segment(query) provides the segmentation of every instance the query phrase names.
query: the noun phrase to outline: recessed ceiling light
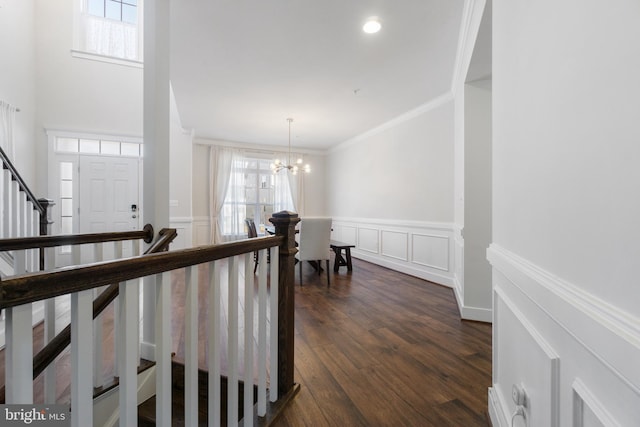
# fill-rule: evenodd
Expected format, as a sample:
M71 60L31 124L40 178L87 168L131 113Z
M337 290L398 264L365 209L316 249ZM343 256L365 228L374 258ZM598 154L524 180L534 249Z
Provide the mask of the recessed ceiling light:
M377 33L381 28L381 24L378 18L376 17L369 17L363 26L363 31L366 33L370 34Z

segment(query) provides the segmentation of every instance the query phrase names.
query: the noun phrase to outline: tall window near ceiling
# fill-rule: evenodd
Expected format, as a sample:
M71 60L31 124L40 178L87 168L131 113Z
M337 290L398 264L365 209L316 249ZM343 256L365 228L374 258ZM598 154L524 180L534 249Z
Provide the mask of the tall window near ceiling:
M107 60L111 59L142 62L142 0L77 0L75 45L74 56L88 57L95 59Z

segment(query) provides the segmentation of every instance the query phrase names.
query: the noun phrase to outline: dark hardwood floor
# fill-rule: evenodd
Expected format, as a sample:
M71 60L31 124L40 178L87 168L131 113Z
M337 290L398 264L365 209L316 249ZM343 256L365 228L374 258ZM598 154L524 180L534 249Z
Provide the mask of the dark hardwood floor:
M327 289L325 273L319 276L306 262L303 268L303 287L296 285L295 381L301 384L301 391L276 422L279 426L487 426L487 389L491 384L491 324L461 321L452 289L399 273L354 258L353 273L348 274L344 268L338 273L331 272L331 287ZM177 360L183 359L183 314L184 274L174 273L172 326ZM69 356L66 351L58 360L58 396L63 401L68 399ZM200 318L206 318L206 266L200 266ZM206 331L200 328L199 366L206 368ZM112 335L112 311L105 314L105 335ZM105 375L113 364L110 347L105 353ZM42 347L42 336L36 327L34 339L36 348ZM41 383L37 381L35 387L36 402L41 400ZM4 378L4 362L0 368L0 379ZM296 283L299 283L299 270L296 265ZM0 363L5 358L0 351Z
M349 276L344 270L333 276L331 288L327 290L325 276L314 276L311 267L305 266L304 287L296 287L296 381L301 384L301 391L275 425L282 426L487 426L487 389L491 383L491 324L461 321L452 289L434 284L368 263L354 259L354 271Z

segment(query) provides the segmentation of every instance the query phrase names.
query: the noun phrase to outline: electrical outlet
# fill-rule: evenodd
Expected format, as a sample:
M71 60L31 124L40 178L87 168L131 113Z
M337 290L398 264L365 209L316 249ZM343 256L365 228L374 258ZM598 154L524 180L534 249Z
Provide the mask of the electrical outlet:
M512 389L512 397L515 404L519 406L526 406L526 393L524 387L520 384L513 384Z

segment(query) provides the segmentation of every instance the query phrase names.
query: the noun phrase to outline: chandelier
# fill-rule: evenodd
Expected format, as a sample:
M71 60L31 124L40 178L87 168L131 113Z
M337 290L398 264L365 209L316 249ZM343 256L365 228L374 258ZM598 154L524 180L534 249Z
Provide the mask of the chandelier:
M292 173L292 175L296 175L299 170L303 170L305 173L309 173L311 171L309 163L302 166L302 159L297 159L296 163L292 165L291 158L291 124L294 118L287 118L289 125L289 134L288 157L288 163L283 163L281 160L277 159L270 166L273 173L277 173L284 169L286 169Z

